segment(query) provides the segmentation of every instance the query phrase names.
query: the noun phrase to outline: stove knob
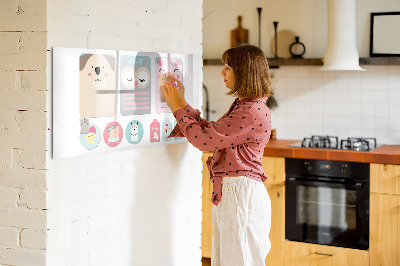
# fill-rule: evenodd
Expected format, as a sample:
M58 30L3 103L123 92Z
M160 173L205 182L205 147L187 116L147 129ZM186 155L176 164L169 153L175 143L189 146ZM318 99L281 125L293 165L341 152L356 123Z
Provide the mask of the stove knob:
M345 173L347 168L347 164L342 164L340 171L341 174L344 174Z

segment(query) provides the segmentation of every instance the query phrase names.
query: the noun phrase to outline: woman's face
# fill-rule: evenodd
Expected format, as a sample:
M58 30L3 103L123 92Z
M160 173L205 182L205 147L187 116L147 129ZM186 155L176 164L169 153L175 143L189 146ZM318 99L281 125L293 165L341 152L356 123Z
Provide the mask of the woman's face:
M223 69L222 68L221 75L223 76L225 85L227 88L232 89L234 88L235 81L235 77L233 69L228 65L226 63Z

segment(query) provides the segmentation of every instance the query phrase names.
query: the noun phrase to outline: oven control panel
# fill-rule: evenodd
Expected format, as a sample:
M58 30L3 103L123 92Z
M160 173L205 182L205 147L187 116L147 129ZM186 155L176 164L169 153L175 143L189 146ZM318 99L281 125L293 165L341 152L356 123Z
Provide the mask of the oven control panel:
M297 159L286 158L286 162L285 166L286 170L286 174L304 176L322 176L340 178L348 178L365 179L369 179L369 164L367 163L348 162L338 161L317 160Z

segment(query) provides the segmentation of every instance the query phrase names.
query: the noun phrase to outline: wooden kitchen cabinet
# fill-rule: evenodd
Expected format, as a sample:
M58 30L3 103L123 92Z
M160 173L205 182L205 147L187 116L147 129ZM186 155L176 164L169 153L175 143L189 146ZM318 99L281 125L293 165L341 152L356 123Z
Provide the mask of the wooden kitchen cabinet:
M365 266L369 265L369 255L368 251L353 249L338 247L321 245L291 241L285 240L284 246L285 246L284 250L285 254L284 265L287 266L354 266Z
M387 265L400 265L400 183L400 165L378 164L370 164L371 172L370 176L371 182L370 207L370 266Z
M202 156L203 166L203 179L202 184L203 188L202 197L202 228L201 241L202 257L211 258L212 252L212 207L213 205L211 201L212 191L212 183L210 180L210 175L206 163L208 157L214 154L210 152L204 152Z
M285 182L284 165L285 159L282 157L263 157L262 161L264 168L264 170L268 178L265 184L266 187L271 200L272 210L272 216L270 238L272 247L266 259L266 265L283 265L284 221L284 180ZM207 158L213 154L210 152L205 152L203 155L203 183L202 206L202 257L210 258L212 254L212 205L211 201L212 189L212 184L210 181L210 176L206 164Z
M378 164L370 163L370 193L378 193L396 195L400 195L400 165L382 164Z

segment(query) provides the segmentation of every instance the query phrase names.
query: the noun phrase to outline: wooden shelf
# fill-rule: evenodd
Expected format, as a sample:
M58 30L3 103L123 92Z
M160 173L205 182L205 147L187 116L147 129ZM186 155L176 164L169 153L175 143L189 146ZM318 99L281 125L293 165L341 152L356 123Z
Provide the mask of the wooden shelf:
M360 65L400 65L400 57L368 57L366 58L360 58L359 63L360 61Z
M323 65L323 58L277 58L279 59L272 58L268 58L269 66L272 68L276 68L280 66L307 65ZM360 65L400 65L400 57L369 57L365 58L359 58ZM203 59L203 66L209 66L222 65L221 59Z

